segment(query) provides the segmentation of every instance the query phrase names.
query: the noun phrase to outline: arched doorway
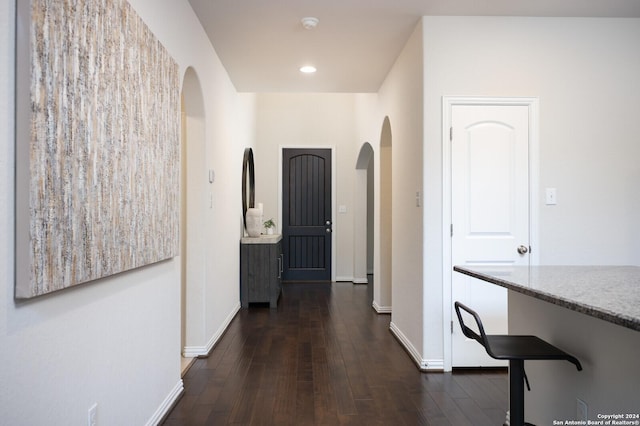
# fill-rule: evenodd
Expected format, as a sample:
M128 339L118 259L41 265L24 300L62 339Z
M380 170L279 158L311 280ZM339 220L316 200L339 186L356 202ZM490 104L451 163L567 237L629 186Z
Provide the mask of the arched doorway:
M185 72L181 95L182 108L181 123L181 205L180 225L181 245L180 253L181 263L181 331L180 348L182 371L186 370L195 356L189 349L203 332L204 312L200 302L204 277L204 260L201 249L202 245L201 239L202 209L198 207L201 201L197 194L201 193L204 183L202 177L206 175L205 152L205 117L202 91L198 76L190 66Z
M373 305L378 313L390 313L392 308L392 201L392 139L391 124L389 118L385 117L382 126L380 140L379 191L379 202L378 206L379 216L376 232L379 241L375 244L379 247L374 269L375 279L378 284L374 288L374 298Z
M361 148L356 164L355 212L354 233L354 273L353 284L369 284L370 301L373 302L373 288L375 281L371 279L373 274L374 210L374 152L372 147L367 141Z

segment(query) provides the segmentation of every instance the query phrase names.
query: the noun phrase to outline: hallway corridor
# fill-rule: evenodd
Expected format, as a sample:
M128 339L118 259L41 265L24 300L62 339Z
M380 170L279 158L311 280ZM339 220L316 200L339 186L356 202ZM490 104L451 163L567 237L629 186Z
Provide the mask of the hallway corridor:
M346 283L318 284L285 283L278 309L271 310L266 306L251 306L240 311L208 358L196 360L184 377L185 392L165 421L165 425L359 425L496 425L504 423L507 402L507 376L505 371L466 371L462 373L421 373L389 331L390 315L378 315L371 307L369 286Z

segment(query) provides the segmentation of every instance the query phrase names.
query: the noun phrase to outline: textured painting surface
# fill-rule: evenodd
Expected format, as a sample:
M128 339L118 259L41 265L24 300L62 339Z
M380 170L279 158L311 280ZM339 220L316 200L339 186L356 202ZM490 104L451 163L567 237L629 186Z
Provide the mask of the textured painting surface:
M31 127L29 200L30 222L30 281L16 283L16 297L33 297L173 257L178 252L179 198L179 82L177 65L125 0L32 0L30 36L31 78Z

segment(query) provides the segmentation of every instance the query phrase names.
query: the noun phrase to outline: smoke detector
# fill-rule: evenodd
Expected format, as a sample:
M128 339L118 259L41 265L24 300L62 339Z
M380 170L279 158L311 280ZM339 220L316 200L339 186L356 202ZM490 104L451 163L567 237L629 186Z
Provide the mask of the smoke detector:
M318 25L319 21L317 18L313 17L303 17L301 21L302 25L305 29L309 30L313 29Z

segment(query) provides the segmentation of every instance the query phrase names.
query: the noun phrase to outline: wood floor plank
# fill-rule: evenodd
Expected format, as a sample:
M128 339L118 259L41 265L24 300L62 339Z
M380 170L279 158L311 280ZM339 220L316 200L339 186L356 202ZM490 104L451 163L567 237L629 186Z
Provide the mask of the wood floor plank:
M484 386L485 382L481 382L474 380L474 377L467 375L462 376L460 375L454 375L456 382L464 389L465 393L475 401L477 405L483 408L495 408L499 403L501 399L497 399L492 386Z
M331 380L326 356L319 359L314 359L313 368L313 373L314 409L316 414L316 418L319 424L337 424L337 397L334 388L334 384Z
M276 397L272 412L273 414L274 424L287 424L291 422L295 419L296 409L297 380L295 375L285 371L278 374L274 390Z
M435 391L430 393L432 397L450 423L457 426L475 426L475 420L469 418L461 411L460 407L456 404L455 399L445 392Z
M423 413L424 417L429 419L430 423L434 423L442 425L450 425L450 424L443 412L428 392L419 392L411 395L412 400L416 407Z
M262 377L265 367L265 365L261 363L252 363L242 384L234 399L234 400L229 419L232 423L249 424L250 422Z
M428 425L451 426L502 424L507 406L507 374L502 371L439 373L421 373L402 347L389 331L390 315L378 315L371 307L371 285L354 285L350 283L286 283L277 310L265 306L252 306L239 312L207 358L197 359L183 378L185 392L164 421L168 426L228 425L232 424L253 425Z
M315 411L314 398L313 381L299 381L297 382L296 399L296 424L301 425L315 425Z
M474 399L470 398L461 398L454 400L457 404L466 417L473 420L474 426L495 426L487 415Z

